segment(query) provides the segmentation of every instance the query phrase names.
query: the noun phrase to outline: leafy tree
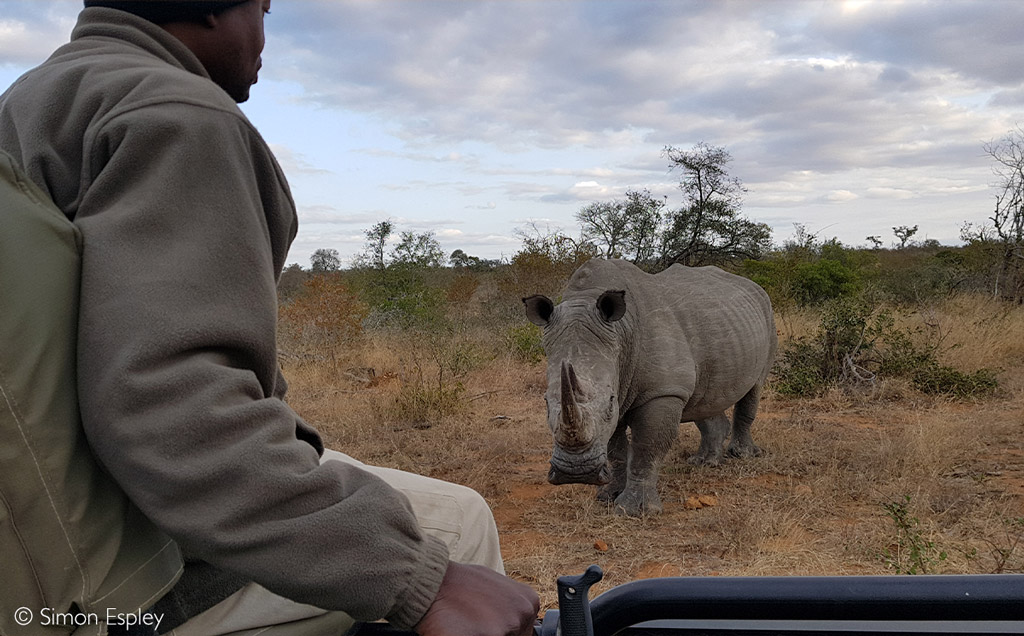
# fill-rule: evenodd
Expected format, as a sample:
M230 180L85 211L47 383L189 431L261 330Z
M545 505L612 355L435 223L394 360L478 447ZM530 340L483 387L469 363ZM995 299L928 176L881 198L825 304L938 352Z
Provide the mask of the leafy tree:
M445 259L444 253L439 243L434 237L433 232L416 233L409 231L401 233L399 242L392 251L393 264L400 266L421 268L442 266Z
M386 269L387 265L385 257L385 251L388 240L392 234L394 229L393 224L389 219L378 223L365 232L367 243L363 252L355 257L354 262L358 267L366 267L382 271Z
M867 236L865 240L869 241L872 245L872 249L882 249L883 242L876 234L871 236Z
M662 229L662 210L666 201L654 197L646 190L627 190L624 199L607 202L598 202L589 204L576 213L576 217L582 227L582 238L604 248L601 254L604 258L626 258L637 264L648 264L656 258L660 233Z
M751 221L740 215L743 194L746 190L739 179L728 174L727 166L732 157L724 148L700 142L689 152L669 146L664 149L664 154L670 161L670 170L679 169L681 173L679 188L684 196L685 204L669 214L668 225L661 236L661 259L663 264L680 263L687 265L700 265L758 258L771 248L771 231L768 225Z
M311 273L302 269L301 265L297 263L292 263L285 268L282 272L278 284L278 295L280 300L286 300L290 298L300 290L303 284L311 275Z
M917 233L918 229L917 225L912 227L903 225L892 228L895 235L900 242L898 248L903 249L905 248L913 235Z
M632 190L626 191L625 213L629 221L629 231L623 242L623 252L630 256L632 261L639 265L646 265L652 263L656 258L663 221L663 212L666 202L664 198L658 199L652 196L647 189L642 191Z
M576 212L576 219L582 226L584 238L604 247L602 255L605 258L617 258L622 256L621 247L629 231L629 220L626 214L624 201L592 202Z
M335 249L321 248L314 251L311 257L311 271L315 274L338 271L341 267L341 262L339 252Z
M495 269L501 265L501 261L494 259L485 259L475 256L466 254L462 249L455 249L449 257L449 263L452 267L457 269L466 268L476 272L480 272Z
M469 268L479 262L479 258L467 254L461 249L456 249L449 255L449 262L452 267L459 268Z

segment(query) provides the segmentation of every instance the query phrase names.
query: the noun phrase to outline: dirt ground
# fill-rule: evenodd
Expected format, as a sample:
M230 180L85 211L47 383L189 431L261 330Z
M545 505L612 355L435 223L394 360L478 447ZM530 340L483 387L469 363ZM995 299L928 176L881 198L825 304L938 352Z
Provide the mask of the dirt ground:
M599 564L606 575L593 594L634 579L669 576L832 575L1021 571L1024 566L1024 546L1017 546L1024 531L1024 414L1013 398L970 404L902 395L874 395L853 400L840 396L814 401L765 400L752 433L767 453L762 458L732 459L717 468L690 466L685 460L700 444L695 426L684 423L661 471L659 486L665 512L645 518L624 518L594 499L595 487L583 485L553 486L546 482L551 442L540 399L524 399L515 415L505 415L511 404L499 396L475 407L473 417L482 438L464 440L502 467L498 473L462 468L439 469L439 476L468 482L483 493L494 509L509 574L538 588L546 607L555 607L554 583L558 575L581 573L590 564ZM523 380L535 394L543 377ZM900 505L905 513L897 519L885 505Z
M389 375L372 386L333 385L325 378L299 375L293 384L298 411L324 431L327 443L366 460L469 485L482 493L495 511L508 573L539 591L545 609L556 607L555 582L559 575L582 573L590 564L600 565L605 575L591 595L635 579L668 576L742 576L1024 572L1024 454L1024 379L1006 373L1001 395L972 403L924 396L899 385L880 386L855 397L841 392L813 400L784 400L768 391L752 431L765 456L728 460L718 468L690 466L685 460L700 444L695 426L684 423L661 469L659 488L665 512L644 518L625 518L595 499L593 485L552 486L546 482L551 439L544 416L543 395L546 384L544 365L500 364L479 373L466 387L467 412L441 421L399 424L385 414L401 382Z

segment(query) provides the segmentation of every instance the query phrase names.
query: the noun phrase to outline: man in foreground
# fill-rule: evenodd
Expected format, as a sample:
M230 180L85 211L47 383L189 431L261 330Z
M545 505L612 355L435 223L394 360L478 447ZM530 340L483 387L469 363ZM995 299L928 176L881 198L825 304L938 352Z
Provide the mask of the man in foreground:
M260 70L264 21L271 0L174 2L161 0L87 2L69 42L0 96L0 146L76 226L82 238L77 360L78 400L83 425L93 452L140 511L179 545L185 557L184 573L132 584L153 587L153 611L174 634L340 634L355 620L385 619L428 636L529 634L539 606L534 590L503 576L493 520L483 500L469 489L397 471L368 467L324 448L319 435L287 406L276 356L276 283L296 228L296 212L285 178L265 142L235 105L246 100Z

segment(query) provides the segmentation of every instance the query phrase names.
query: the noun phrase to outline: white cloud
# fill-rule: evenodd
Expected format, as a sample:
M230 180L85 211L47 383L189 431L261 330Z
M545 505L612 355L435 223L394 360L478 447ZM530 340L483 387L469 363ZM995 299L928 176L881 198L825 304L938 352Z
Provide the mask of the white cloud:
M826 201L837 203L844 203L856 200L860 197L856 194L848 190L834 190L824 197Z

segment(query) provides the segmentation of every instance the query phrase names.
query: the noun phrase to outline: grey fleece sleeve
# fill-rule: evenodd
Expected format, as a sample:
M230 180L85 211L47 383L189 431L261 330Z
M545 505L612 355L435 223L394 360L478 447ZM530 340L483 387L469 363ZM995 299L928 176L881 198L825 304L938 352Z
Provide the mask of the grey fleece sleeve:
M85 429L96 454L141 510L193 555L246 576L279 595L328 609L345 611L361 621L386 617L401 627L412 627L432 602L448 564L445 544L421 534L405 497L365 471L335 461L320 465L317 450L296 438L297 415L277 396L275 262L282 262L293 232L294 209L280 171L257 133L240 114L191 104L155 104L112 115L86 143L91 179L75 218L84 240L79 342L79 392Z

